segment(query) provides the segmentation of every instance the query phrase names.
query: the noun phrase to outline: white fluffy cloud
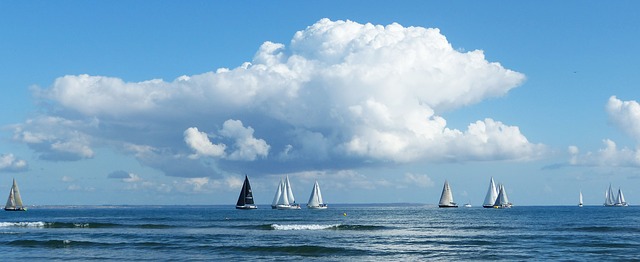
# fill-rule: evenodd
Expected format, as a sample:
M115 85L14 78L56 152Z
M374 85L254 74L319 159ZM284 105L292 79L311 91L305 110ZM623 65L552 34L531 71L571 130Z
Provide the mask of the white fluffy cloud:
M226 147L226 145L222 144L213 144L209 139L207 134L203 132L199 132L196 127L192 127L185 130L184 135L184 139L188 146L198 154L191 157L196 157L199 155L214 157L220 157L224 155Z
M14 125L14 134L13 139L26 144L35 151L39 153L39 159L58 161L87 159L94 157L94 152L91 146L92 135L88 134L97 127L96 119L89 119L85 121L67 119L57 116L41 116L30 120L22 124L18 125Z
M604 147L596 152L588 152L584 154L580 154L579 149L575 146L569 147L569 152L571 156L570 163L571 165L582 166L597 166L620 167L640 167L640 150L636 149L630 149L625 147L621 148L618 148L615 142L608 139L603 140Z
M41 158L75 160L93 157L93 147L109 144L126 152L132 148L145 148L144 153L136 152L135 156L143 163L162 170L169 175L200 177L208 173L202 165L195 171L198 156L212 157L221 168L230 168L237 159L263 168L270 163L288 167L297 171L333 166L355 166L373 162L449 161L530 159L539 156L544 146L530 143L517 127L507 125L489 118L470 124L467 130L449 129L440 114L490 98L502 96L525 81L524 75L487 60L481 50L462 52L455 50L437 28L405 27L394 23L387 26L323 19L295 34L289 45L267 42L260 46L253 60L233 69L220 68L214 72L179 77L171 82L158 79L139 82L128 82L116 77L81 75L69 75L58 78L50 88L36 90L36 96L52 104L54 108L49 115L15 126L15 139L26 143L41 154ZM215 134L204 133L198 130L218 130ZM272 147L277 153L268 154ZM53 119L59 124L48 123Z
M0 171L13 172L15 172L26 171L28 167L27 162L24 160L16 158L13 154L0 154Z
M603 139L604 147L595 152L588 152L581 154L578 146L570 146L568 149L570 156L569 164L579 166L595 166L618 167L640 167L640 104L635 101L622 101L615 96L611 96L606 105L606 110L609 116L609 120L638 143L635 149L626 147L619 148L615 142L609 139Z
M623 131L626 133L638 142L640 142L640 104L636 101L623 101L619 99L615 96L611 96L608 101L606 108L610 120Z
M191 157L196 157L199 155L213 157L223 157L232 160L243 160L252 161L259 157L267 157L270 147L263 139L257 139L253 137L254 130L250 127L244 127L241 121L237 120L228 120L224 122L223 127L219 132L222 137L234 139L234 149L230 154L225 154L226 144L213 144L206 133L200 132L194 127L188 128L184 133L184 140L191 149L197 153Z

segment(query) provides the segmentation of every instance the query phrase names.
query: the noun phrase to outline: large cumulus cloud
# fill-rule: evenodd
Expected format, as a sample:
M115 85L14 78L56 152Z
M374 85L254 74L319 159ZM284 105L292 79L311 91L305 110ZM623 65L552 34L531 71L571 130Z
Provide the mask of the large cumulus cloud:
M285 166L296 171L378 163L403 163L415 161L455 161L531 159L539 155L545 146L530 143L518 128L490 118L471 123L466 130L450 129L440 113L473 104L488 98L502 96L525 81L524 75L487 60L481 50L462 52L454 49L437 28L405 27L394 23L387 26L323 19L296 34L288 45L266 42L260 47L252 60L232 69L222 68L213 72L179 77L172 81L157 79L140 82L129 82L116 77L85 75L70 75L57 78L50 88L36 90L36 97L48 102L51 108L41 119L56 119L65 126L56 126L56 134L46 133L48 122L32 120L16 126L14 138L28 144L45 158L72 160L93 157L92 147L108 145L135 156L143 163L161 169L170 175L203 177L213 169L220 173L238 166ZM214 163L204 163L203 159L210 159Z

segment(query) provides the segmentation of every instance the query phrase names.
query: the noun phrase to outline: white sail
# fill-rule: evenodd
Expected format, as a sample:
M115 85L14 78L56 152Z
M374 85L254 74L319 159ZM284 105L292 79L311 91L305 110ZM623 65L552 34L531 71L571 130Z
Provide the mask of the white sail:
M439 207L457 207L457 204L453 201L453 197L451 189L447 180L446 179L444 184L443 189L439 203Z
M619 188L618 196L619 202L622 203L626 203L625 198L624 200L624 196L621 190Z
M10 193L5 206L5 209L10 209L15 208L16 205L15 204L14 192L13 187L10 189Z
M511 207L511 203L509 202L507 194L505 189L503 185L501 184L499 187L499 192L495 202L493 206L495 208L509 208Z
M278 203L279 200L282 194L282 183L283 185L282 179L278 185L277 189L272 202L272 208L275 208Z
M319 196L318 193L318 186L317 181L316 181L313 186L311 194L307 205L310 206L318 206L320 205L322 201Z
M504 204L509 204L509 201L506 190L504 187L504 185L501 185L501 190L503 194L503 198L502 201L504 201Z
M277 202L277 205L280 206L289 206L290 204L286 190L286 182L282 181L279 187L280 191L280 196Z
M579 206L582 206L583 204L583 196L580 190L579 195Z
M492 176L490 183L489 188L486 195L483 205L483 207L492 207L497 199L498 193Z
M286 192L288 199L289 203L293 204L295 203L295 199L293 194L292 189L288 176L286 176L285 185Z
M604 205L607 206L614 206L615 204L614 196L613 193L611 185L611 183L608 189L605 194L605 201Z
M624 196L621 190L622 189L619 189L615 204L617 206L627 206L627 204L624 198Z
M314 187L315 188L317 188L317 197L319 201L320 205L326 206L326 205L323 200L322 194L318 183L317 182L316 180Z
M327 205L323 203L323 201L319 185L317 181L315 181L310 197L308 202L307 207L313 209L323 209L327 208Z

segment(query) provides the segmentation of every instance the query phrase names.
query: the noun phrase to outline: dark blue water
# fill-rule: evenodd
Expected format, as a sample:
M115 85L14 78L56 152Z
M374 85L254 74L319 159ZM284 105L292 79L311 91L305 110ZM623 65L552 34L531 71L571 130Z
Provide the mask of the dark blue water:
M138 260L142 261L171 260L214 261L257 260L387 261L444 260L448 261L465 260L608 260L640 260L640 208L570 207L516 207L504 210L476 208L440 209L434 207L407 205L398 206L380 205L336 205L327 210L271 210L262 206L257 210L236 210L231 206L138 206L116 207L34 207L26 212L0 212L0 255L11 260Z

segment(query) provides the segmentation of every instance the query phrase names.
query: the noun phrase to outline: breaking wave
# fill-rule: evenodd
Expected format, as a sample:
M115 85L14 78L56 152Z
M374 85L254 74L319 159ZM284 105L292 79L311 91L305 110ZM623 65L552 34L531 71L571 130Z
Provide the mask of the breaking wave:
M127 225L111 223L101 223L93 222L89 223L83 222L43 222L39 221L37 222L0 222L0 228L6 228L10 227L17 228L133 228L154 229L169 228L174 227L170 225L156 224L141 224Z
M43 222L0 222L0 228L3 227L37 227L41 228L45 227L47 223Z
M272 230L366 230L375 230L384 229L384 227L380 226L356 225L351 225L333 224L329 225L311 224L292 224L288 225L278 224L271 224L267 227Z

